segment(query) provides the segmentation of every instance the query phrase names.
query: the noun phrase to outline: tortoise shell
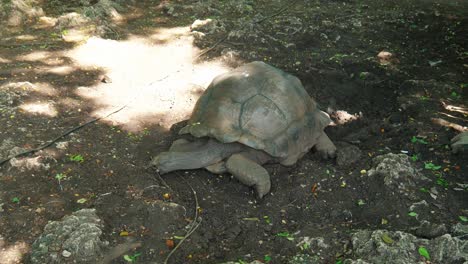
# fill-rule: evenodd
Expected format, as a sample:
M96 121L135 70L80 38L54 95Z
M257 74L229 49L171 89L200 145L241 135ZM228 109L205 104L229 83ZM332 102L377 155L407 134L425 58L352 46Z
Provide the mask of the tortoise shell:
M187 126L181 129L180 134L190 134L196 137L212 137L223 143L238 142L255 149L261 150L278 159L282 165L292 165L315 145L324 128L331 122L329 116L318 109L316 103L307 93L298 78L263 62L252 62L227 73L217 76L201 96L197 102Z

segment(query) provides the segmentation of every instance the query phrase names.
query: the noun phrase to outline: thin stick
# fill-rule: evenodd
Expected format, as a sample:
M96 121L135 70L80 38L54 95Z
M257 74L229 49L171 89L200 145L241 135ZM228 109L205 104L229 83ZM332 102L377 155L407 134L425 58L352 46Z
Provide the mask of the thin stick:
M190 227L186 234L174 248L168 255L165 260L163 264L167 264L169 259L180 246L200 225L202 221L202 218L199 218L199 214L198 213L199 207L198 198L196 192L190 184L186 181L186 182L191 189L194 195L196 205L195 208L195 215L194 219L189 225ZM175 172L178 176L182 177L179 173Z
M128 105L125 105L110 113L105 116L99 117L89 121L83 124L70 129L65 132L59 136L44 144L36 148L30 150L24 151L15 155L9 157L5 159L0 161L0 167L5 163L10 160L14 158L24 156L30 154L32 154L36 152L44 149L50 146L55 143L55 142L72 133L88 125L96 122L104 118L106 118L124 109Z

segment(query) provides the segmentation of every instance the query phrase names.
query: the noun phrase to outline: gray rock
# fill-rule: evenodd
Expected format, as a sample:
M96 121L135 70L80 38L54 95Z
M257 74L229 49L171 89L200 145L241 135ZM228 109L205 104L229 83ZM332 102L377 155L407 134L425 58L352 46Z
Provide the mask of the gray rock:
M395 193L399 193L411 198L415 198L415 188L418 188L418 182L422 180L427 181L429 180L419 172L419 170L412 165L408 156L404 154L396 154L390 153L375 157L373 160L373 168L368 171L368 176L373 177L381 177L385 186L392 190Z
M429 222L430 221L423 220L420 225L416 229L415 227L414 233L419 237L427 238L431 239L440 236L444 234L448 231L446 226L443 224L437 224Z
M338 166L348 166L356 162L361 158L362 152L358 147L347 143L341 142L336 143L337 149L337 157L336 161Z
M462 223L457 223L456 225L452 226L452 227L451 231L453 235L458 237L459 236L466 237L464 238L468 237L468 225L460 224Z
M99 238L102 233L103 224L96 214L94 209L83 209L66 216L60 221L51 221L45 226L43 234L32 244L31 263L47 263L51 264L66 263L70 262L75 263L90 263L94 262L102 256L104 250L107 246L109 242L103 241Z
M354 251L354 255L357 260L365 261L371 263L389 263L396 264L419 263L424 263L421 259L418 251L421 246L425 247L429 253L432 263L463 263L463 261L468 261L468 241L461 240L453 237L448 234L441 236L431 240L417 238L413 235L404 232L398 231L377 230L373 231L369 230L360 230L352 236L352 242ZM349 260L347 263L360 263Z
M321 263L321 260L319 256L306 254L300 254L293 256L288 262L288 264L314 264Z

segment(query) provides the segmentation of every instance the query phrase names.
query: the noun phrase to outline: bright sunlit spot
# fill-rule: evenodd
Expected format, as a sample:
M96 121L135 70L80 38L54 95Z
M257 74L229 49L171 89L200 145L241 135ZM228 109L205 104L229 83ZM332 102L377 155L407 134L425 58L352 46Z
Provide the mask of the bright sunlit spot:
M44 115L51 117L55 117L57 115L57 111L54 106L51 102L32 102L30 103L25 103L20 106L20 109L29 113L35 114Z
M199 50L192 45L193 40L188 27L178 27L171 29L159 29L147 39L138 37L132 37L125 41L108 40L94 37L89 39L87 43L69 52L68 55L83 67L95 67L104 69L112 81L111 83L101 83L93 87L78 87L77 94L82 97L93 101L97 108L93 115L102 116L122 106L127 105L124 110L108 118L114 125L120 125L131 131L139 131L149 124L158 124L165 128L169 128L173 124L188 118L198 97L215 76L228 70L222 63L215 61L196 64L193 61Z
M24 242L16 242L14 245L6 246L4 242L1 238L1 235L0 238L0 264L15 263L20 263L23 258L23 256L29 249L28 245Z

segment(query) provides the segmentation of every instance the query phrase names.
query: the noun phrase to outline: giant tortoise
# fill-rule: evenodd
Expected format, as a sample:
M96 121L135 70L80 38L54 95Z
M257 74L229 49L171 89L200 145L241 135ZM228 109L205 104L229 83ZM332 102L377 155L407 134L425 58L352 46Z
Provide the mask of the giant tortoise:
M217 76L197 101L191 117L187 125L180 130L179 134L190 134L191 140L183 139L176 140L167 152L162 152L152 160L151 164L157 167L160 173L166 173L171 171L204 168L216 174L228 172L244 184L255 187L259 199L270 191L270 175L262 165L268 162L278 162L283 165L292 165L313 147L325 157L334 157L336 148L323 130L331 121L328 115L318 109L316 103L306 92L299 79L263 62L252 62L227 73Z

